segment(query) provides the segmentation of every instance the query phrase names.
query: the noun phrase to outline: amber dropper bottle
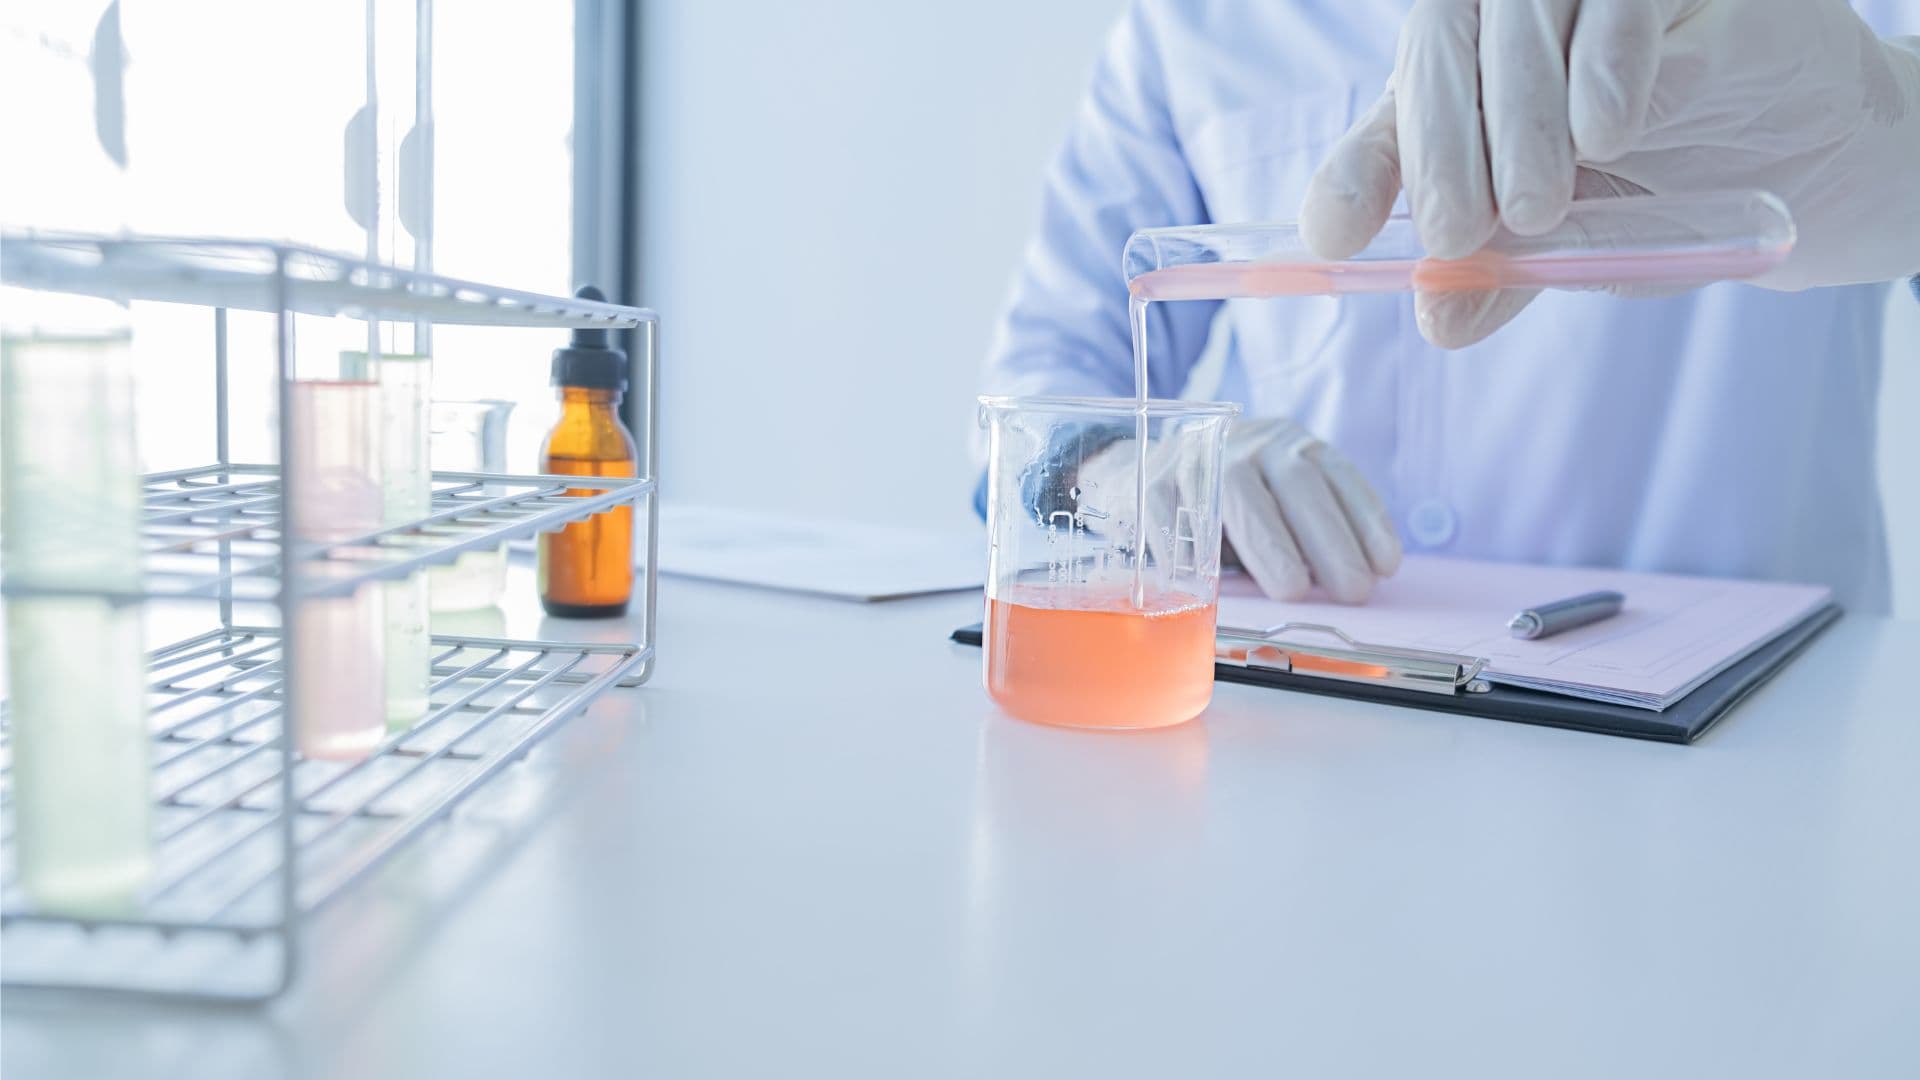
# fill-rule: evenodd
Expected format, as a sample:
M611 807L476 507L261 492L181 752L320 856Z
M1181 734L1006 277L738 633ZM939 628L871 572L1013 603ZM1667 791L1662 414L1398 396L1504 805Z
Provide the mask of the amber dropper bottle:
M575 329L569 346L554 351L551 381L558 389L563 412L541 450L543 471L549 474L624 477L636 476L637 450L633 439L619 419L619 406L629 379L626 353L611 346L606 329ZM632 505L623 504L538 538L538 585L543 608L551 616L585 618L619 616L626 610L634 584ZM606 297L590 285L576 292L579 298L601 301ZM572 495L596 494L600 488L569 489Z

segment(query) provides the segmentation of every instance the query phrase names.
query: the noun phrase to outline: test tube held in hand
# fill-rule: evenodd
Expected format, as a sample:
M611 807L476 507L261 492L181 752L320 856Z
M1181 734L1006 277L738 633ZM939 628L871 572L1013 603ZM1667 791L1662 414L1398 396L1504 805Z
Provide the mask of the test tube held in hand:
M1791 252L1797 238L1791 214L1780 199L1761 191L1722 191L1575 201L1559 227L1529 237L1499 231L1481 251L1463 259L1443 260L1427 257L1411 216L1391 216L1364 250L1344 260L1324 260L1311 252L1295 223L1255 222L1148 228L1133 233L1123 251L1123 272L1133 299L1151 301L1252 298L1360 293L1480 291L1511 288L1637 286L1692 286L1756 276L1781 263Z

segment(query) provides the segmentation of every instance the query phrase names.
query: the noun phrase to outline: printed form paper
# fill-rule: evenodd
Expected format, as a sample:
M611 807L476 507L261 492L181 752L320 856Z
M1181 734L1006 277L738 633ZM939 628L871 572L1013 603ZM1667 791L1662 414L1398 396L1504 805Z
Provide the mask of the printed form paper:
M871 601L981 588L986 575L986 547L978 531L948 533L916 528L790 518L756 512L670 504L662 506L658 558L663 573L776 589Z
M1532 566L1410 555L1396 576L1379 584L1368 604L1351 606L1322 602L1280 602L1265 598L1249 578L1235 573L1222 579L1219 625L1264 630L1290 621L1333 625L1361 642L1486 658L1489 681L1636 707L1662 709L1826 604L1831 596L1827 587L1659 574L1605 569ZM1533 641L1511 638L1506 623L1518 611L1596 590L1616 590L1626 597L1622 612L1609 619ZM1302 642L1320 640L1302 633Z

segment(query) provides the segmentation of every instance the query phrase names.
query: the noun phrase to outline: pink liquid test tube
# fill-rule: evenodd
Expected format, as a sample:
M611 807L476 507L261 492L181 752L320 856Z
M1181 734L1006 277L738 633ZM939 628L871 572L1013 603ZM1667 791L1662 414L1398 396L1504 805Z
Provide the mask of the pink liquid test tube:
M347 595L312 596L313 590L356 575L363 568L348 560L307 558L299 564L295 579L304 594L295 605L292 655L294 736L302 757L357 761L379 746L386 734L384 632L381 591L376 583L364 583ZM378 387L372 382L300 380L291 387L292 459L286 465L293 502L289 507L290 534L297 545L340 541L375 532L381 527L383 504L380 467Z
M1345 260L1324 260L1313 254L1294 223L1222 224L1143 229L1132 235L1122 258L1131 296L1146 301L1274 297L1413 291L1435 293L1521 288L1684 287L1757 276L1782 263L1792 251L1796 236L1790 213L1780 199L1761 191L1726 191L1662 196L1649 195L1575 201L1561 225L1533 237L1499 231L1480 252L1456 261L1428 257L1411 217L1392 216L1364 250Z

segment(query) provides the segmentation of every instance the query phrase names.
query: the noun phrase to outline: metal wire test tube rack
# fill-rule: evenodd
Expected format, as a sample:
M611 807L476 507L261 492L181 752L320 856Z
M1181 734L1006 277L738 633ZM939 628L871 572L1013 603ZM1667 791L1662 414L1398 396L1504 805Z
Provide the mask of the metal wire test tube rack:
M0 580L7 598L78 593L120 603L193 599L218 605L218 625L148 654L155 873L132 911L81 915L36 910L8 863L0 897L5 984L246 1001L275 997L293 980L303 922L435 826L607 689L646 682L654 665L657 531L658 318L646 309L514 291L384 266L299 246L249 241L20 234L0 236L0 281L27 289L212 308L216 431L213 463L145 477L142 586L138 592L51 590ZM297 470L231 460L227 323L231 309L273 313L278 416L291 416L295 315L524 327L638 329L637 414L644 428L636 477L599 478L436 472L430 513L404 525L322 543L299 541ZM294 751L294 637L299 606L535 535L622 505L633 505L640 530L636 642L580 644L435 635L427 713L359 762L305 760ZM236 603L272 604L278 626L237 623ZM13 806L9 744L5 815L11 852ZM278 461L291 460L294 434L281 422Z

